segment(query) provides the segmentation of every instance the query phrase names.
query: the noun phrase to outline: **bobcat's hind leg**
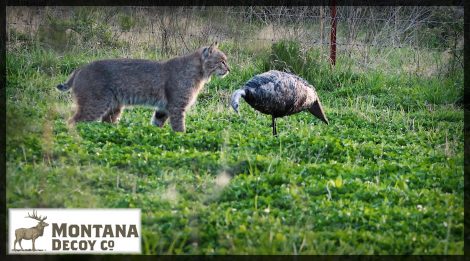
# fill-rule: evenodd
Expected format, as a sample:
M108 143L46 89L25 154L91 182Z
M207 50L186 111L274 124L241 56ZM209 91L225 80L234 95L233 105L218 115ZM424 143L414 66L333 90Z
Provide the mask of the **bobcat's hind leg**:
M163 127L169 116L169 115L168 111L164 110L156 110L153 115L151 120L151 124L158 127Z
M104 114L110 110L112 101L111 100L97 99L87 98L89 99L77 99L77 109L75 113L69 121L69 124L73 125L78 122L85 121L96 121L101 119Z
M102 121L104 122L115 123L119 121L123 108L123 106L122 105L118 105L117 107L112 108L103 116L102 117Z

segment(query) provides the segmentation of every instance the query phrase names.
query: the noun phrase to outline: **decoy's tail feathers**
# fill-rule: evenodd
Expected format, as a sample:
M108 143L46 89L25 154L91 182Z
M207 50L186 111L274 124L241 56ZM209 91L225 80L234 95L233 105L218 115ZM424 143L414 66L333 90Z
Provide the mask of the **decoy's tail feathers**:
M328 125L329 123L328 119L327 119L323 109L319 100L317 99L308 110L316 117L318 118Z
M231 97L231 105L233 109L234 109L236 113L239 113L238 109L239 107L239 103L240 97L244 97L245 95L245 90L243 89L239 89L234 92Z

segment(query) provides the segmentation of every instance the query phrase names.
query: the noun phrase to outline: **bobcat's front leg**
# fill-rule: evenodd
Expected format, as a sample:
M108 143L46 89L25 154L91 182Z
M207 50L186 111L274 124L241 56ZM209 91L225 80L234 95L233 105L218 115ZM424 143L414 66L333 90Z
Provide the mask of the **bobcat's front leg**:
M163 127L167 119L168 119L169 115L168 111L164 110L156 110L153 115L151 122L152 125L160 127L160 128Z
M177 132L185 132L185 113L184 109L172 109L174 110L170 110L170 123L173 130Z

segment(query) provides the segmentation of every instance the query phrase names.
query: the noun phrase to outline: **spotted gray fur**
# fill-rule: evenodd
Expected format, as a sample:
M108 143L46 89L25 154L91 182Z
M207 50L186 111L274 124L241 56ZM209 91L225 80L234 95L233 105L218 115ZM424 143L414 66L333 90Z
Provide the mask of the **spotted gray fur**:
M176 131L185 131L185 113L194 102L198 94L204 85L213 74L222 77L229 73L226 55L217 48L217 42L210 46L201 48L192 53L161 62L141 59L113 59L96 61L88 64L74 71L66 83L60 84L56 87L62 91L71 90L78 109L68 123L74 124L79 121L89 121L100 120L110 122L117 122L124 106L135 105L146 105L156 107L151 123L161 128L169 117L171 126Z

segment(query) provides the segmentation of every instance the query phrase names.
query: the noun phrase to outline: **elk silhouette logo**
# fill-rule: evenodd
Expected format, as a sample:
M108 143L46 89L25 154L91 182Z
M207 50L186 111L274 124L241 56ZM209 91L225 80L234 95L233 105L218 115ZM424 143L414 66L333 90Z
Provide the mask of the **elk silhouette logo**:
M20 248L21 246L21 250L24 250L21 245L21 242L23 239L28 240L32 240L32 251L36 251L35 246L35 241L38 237L43 236L44 230L45 227L49 225L49 224L43 221L47 219L47 216L43 217L39 216L38 218L36 211L33 210L33 215L31 216L28 211L28 216L24 218L31 218L36 220L40 222L34 227L28 228L19 228L15 230L15 234L14 249L16 252L16 244L18 241Z

